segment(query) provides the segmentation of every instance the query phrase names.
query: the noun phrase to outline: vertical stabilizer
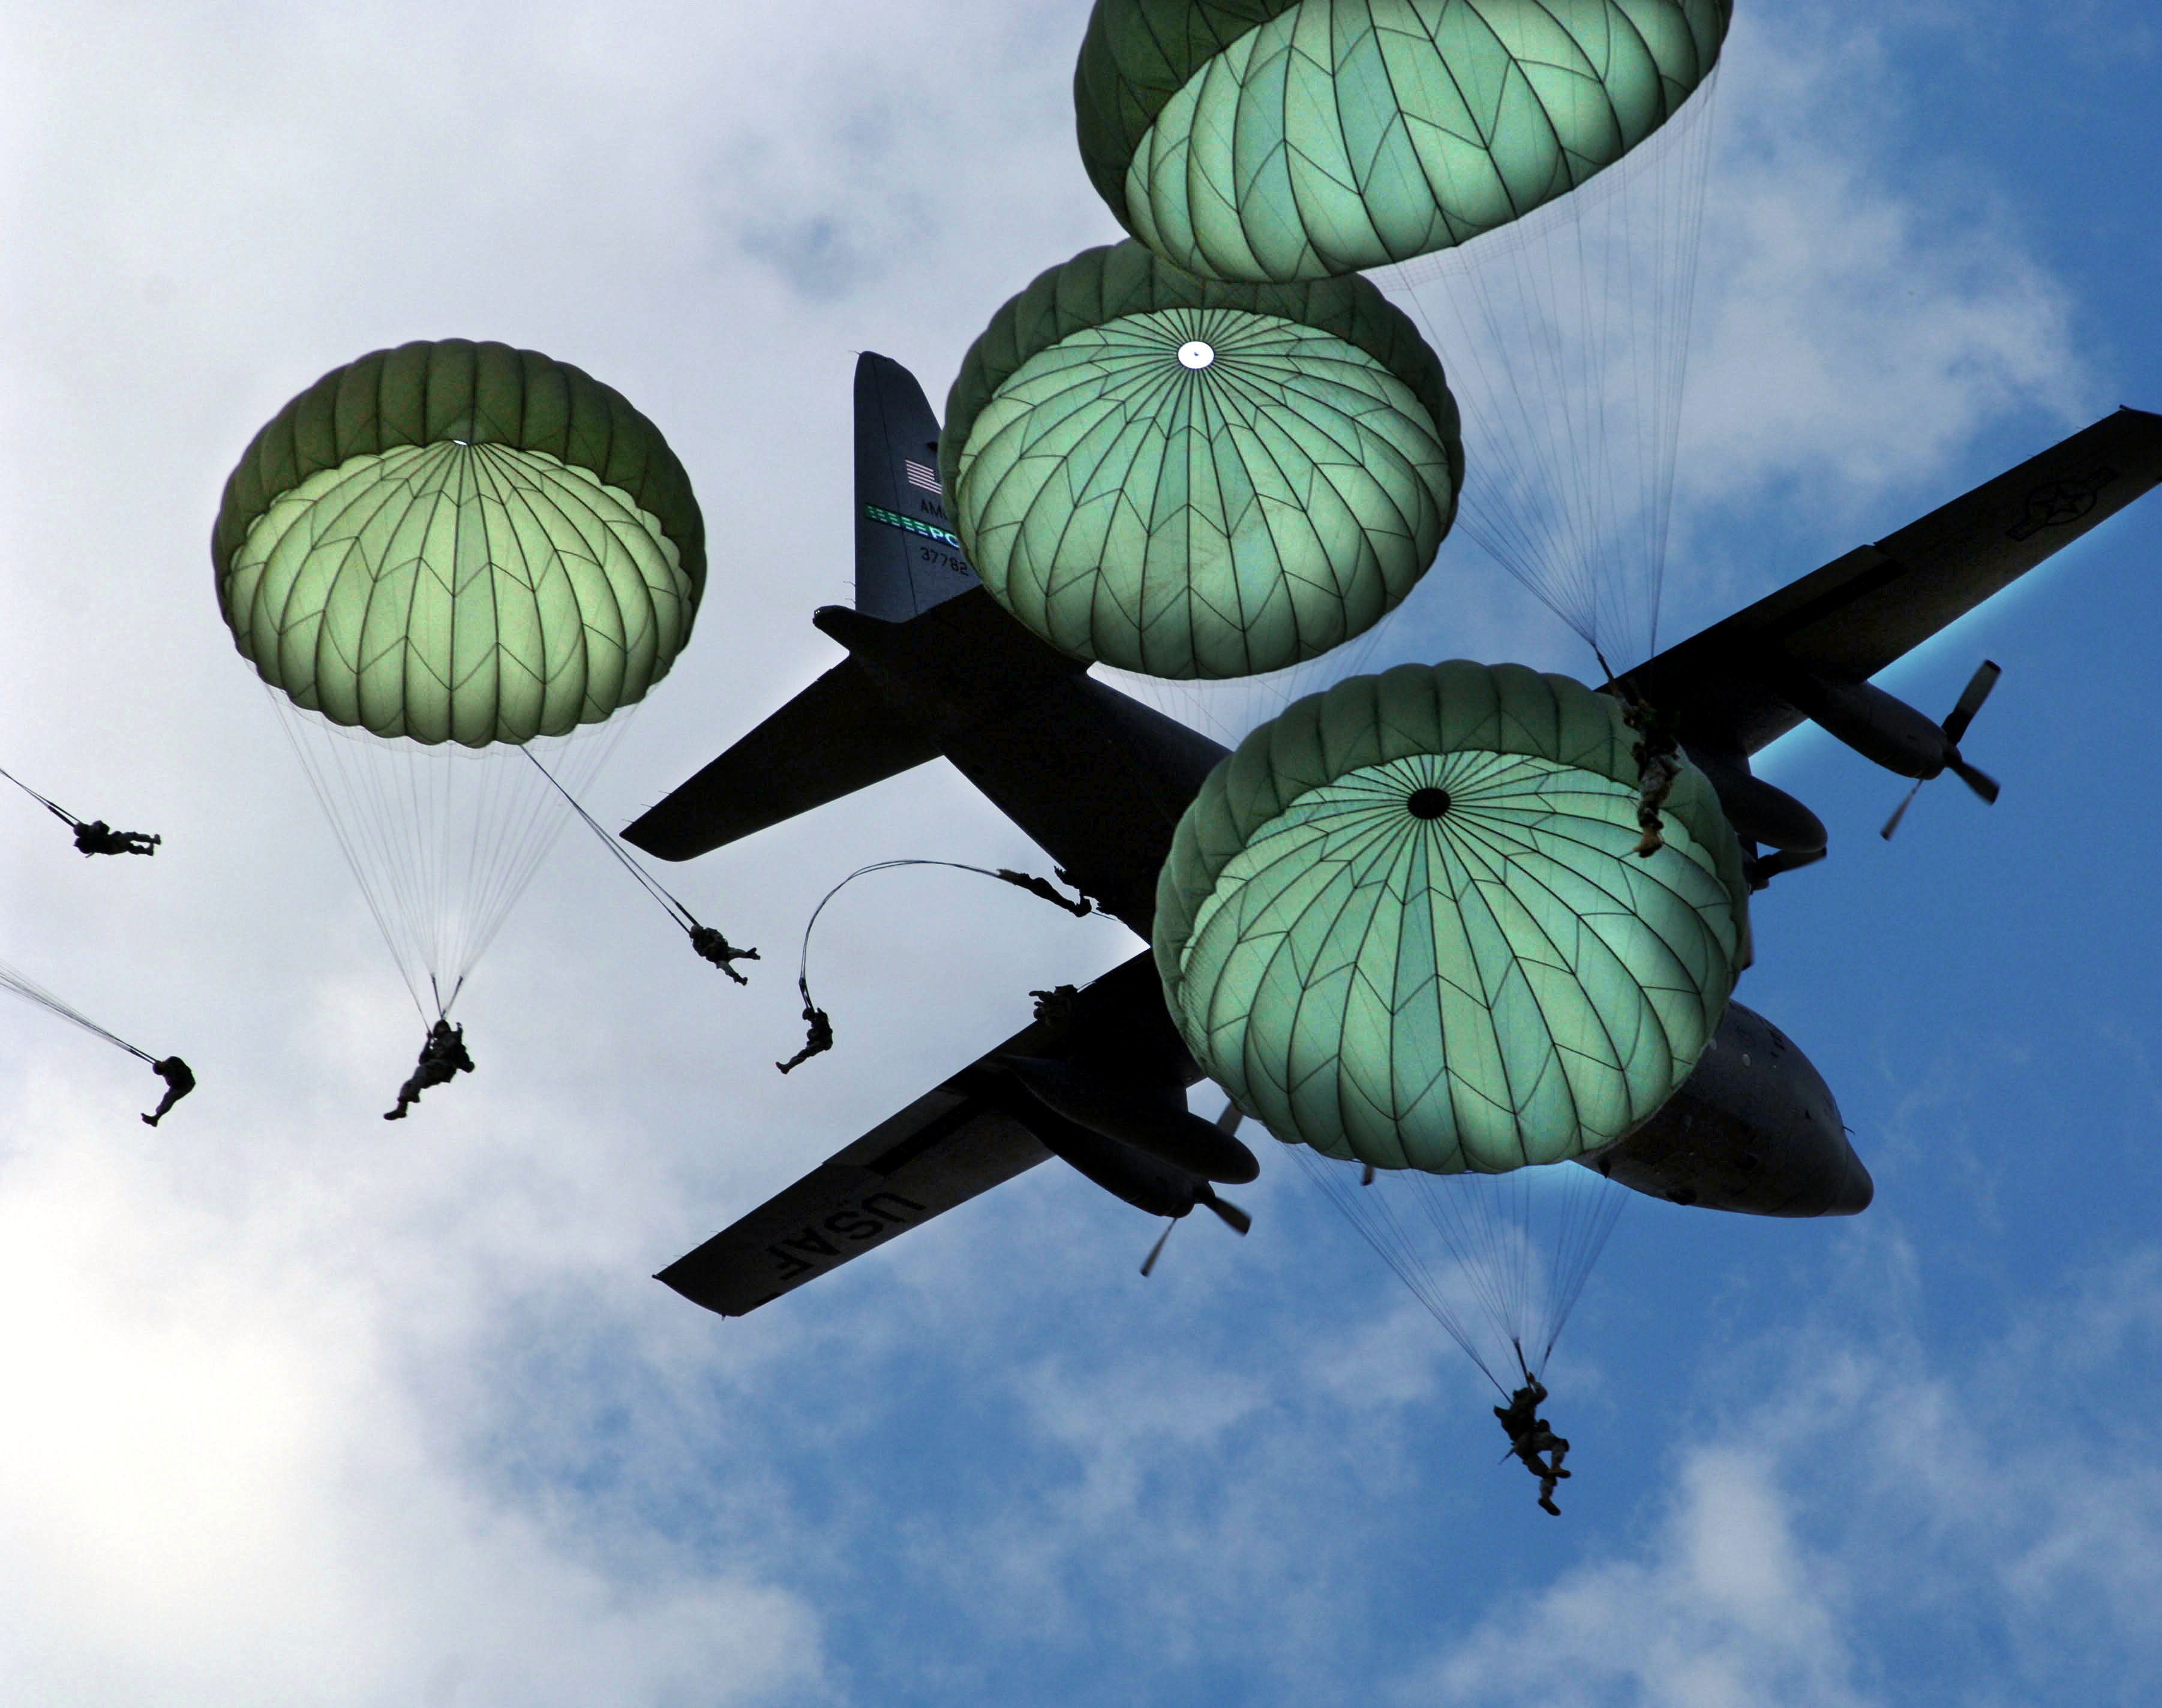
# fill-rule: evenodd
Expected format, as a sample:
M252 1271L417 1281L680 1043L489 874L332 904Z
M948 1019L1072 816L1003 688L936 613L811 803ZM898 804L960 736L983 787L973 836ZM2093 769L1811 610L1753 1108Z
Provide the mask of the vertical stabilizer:
M937 471L939 424L917 381L906 368L883 356L866 351L859 357L854 379L856 539L855 610L890 622L905 621L978 585L946 516Z

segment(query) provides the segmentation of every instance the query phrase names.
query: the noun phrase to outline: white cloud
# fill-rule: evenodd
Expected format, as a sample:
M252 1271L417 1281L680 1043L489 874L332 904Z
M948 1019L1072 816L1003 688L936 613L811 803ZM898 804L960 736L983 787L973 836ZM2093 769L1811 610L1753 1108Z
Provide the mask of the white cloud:
M718 1325L645 1276L1019 1023L1031 987L1089 976L1136 945L972 878L898 876L829 914L812 967L841 1048L786 1081L770 1065L801 1037L791 964L803 918L829 883L864 861L917 853L1042 868L1024 838L940 766L664 877L704 916L765 951L748 992L723 984L577 833L564 841L461 1007L480 1068L400 1130L379 1121L420 1030L278 732L213 613L206 541L220 482L256 425L316 374L382 342L457 331L529 343L591 368L660 420L695 474L715 544L713 593L687 659L641 717L593 805L614 822L683 778L835 656L804 618L848 590L848 368L866 346L916 365L934 400L993 308L1041 268L1111 233L1073 159L1065 83L1084 7L965 0L940 8L84 8L1 16L1 523L0 758L75 807L167 833L155 861L83 862L34 805L0 820L0 951L135 1040L190 1057L203 1085L154 1137L133 1119L157 1087L141 1067L17 1004L0 1023L0 1660L10 1701L630 1704L874 1697L897 1686L893 1652L951 1666L962 1698L995 1672L1062 1658L1074 1699L1222 1658L1305 1701L1363 1676L1405 1547L1481 1521L1491 1426L1442 1337L1396 1302L1370 1316L1344 1269L1272 1240L1295 1215L1261 1190L1253 1240L1183 1228L1155 1281L1121 1292L1155 1228L1052 1169L748 1322ZM1748 160L1750 323L1718 321L1702 378L1714 402L1768 393L1777 422L1730 416L1736 453L1704 449L1725 490L1933 470L1992 409L2052 394L2012 335L2031 303L2047 357L2062 304L2019 252L1990 255L1882 188L1868 129L1829 113ZM1716 1429L1654 1545L1559 1580L1587 1620L1641 1590L1677 1669L1862 1690L1851 1539L1796 1467L1900 1425L1825 1378L1794 1377L1832 1420L1766 1445ZM1961 1492L1924 1516L2011 1564L1991 1593L2057 1617L2087 1599L2114 1621L2152 1584L2151 1533L2096 1495L2079 1514L2008 1455L2042 1421L1961 1445L1971 1372L1931 1430ZM1459 565L1405 651L1559 652L1556 625L1465 591ZM1877 323L1884 268L1804 241L1843 196L1945 314ZM1877 1445L1889 1511L1944 1471L1930 1452ZM1649 1689L1618 1614L1585 1667L1616 1687ZM1778 1646L1781 1605L1832 1631L1830 1663ZM2100 1492L2143 1445L2138 1427L2077 1464ZM1987 1478L2022 1491L2008 1528L1964 1513ZM1695 1643L1684 1592L1721 1588L1710 1644ZM1854 1367L1914 1398L1883 1343ZM1947 437L1898 431L1903 392ZM1746 346L1758 334L1788 369L1767 380Z
M146 1179L133 1142L56 1096L18 1112L18 1150L0 1180L0 1358L8 1375L0 1421L0 1634L12 1700L501 1703L642 1705L765 1700L817 1674L817 1623L797 1600L736 1570L706 1571L650 1539L583 1534L576 1521L494 1498L461 1466L465 1445L415 1409L398 1318L375 1289L294 1267L283 1247Z
M2162 1474L2155 1471L2154 1351L2162 1324L2162 1250L2140 1249L2029 1303L1982 1344L1934 1353L1920 1335L1925 1302L1910 1284L1904 1248L1880 1233L1851 1271L1846 1294L1768 1339L1739 1349L1725 1372L1747 1401L1719 1406L1676 1455L1672 1487L1643 1545L1579 1565L1522 1600L1491 1608L1468 1636L1405 1685L1403 1700L1574 1705L1646 1702L1716 1708L1768 1701L1819 1704L2149 1700L2162 1669L2162 1638L2151 1612L2162 1586Z
M1795 1537L1783 1496L1762 1457L1739 1448L1716 1447L1693 1453L1684 1464L1673 1506L1648 1555L1570 1572L1521 1606L1490 1617L1465 1644L1401 1694L1403 1700L1550 1703L1558 1708L1614 1701L1656 1702L1695 1708L1733 1708L1772 1701L1831 1705L1862 1701L1851 1685L1856 1661L1820 1567Z
M1880 22L1841 7L1805 13L1738 9L1724 66L1679 474L1684 510L1727 512L1773 498L1815 527L1888 529L1884 496L1908 497L1956 469L1974 441L2015 416L2062 430L2102 409L2074 336L2074 301L1990 186L1945 160L1908 122ZM1773 580L1800 570L1780 554L1746 572Z

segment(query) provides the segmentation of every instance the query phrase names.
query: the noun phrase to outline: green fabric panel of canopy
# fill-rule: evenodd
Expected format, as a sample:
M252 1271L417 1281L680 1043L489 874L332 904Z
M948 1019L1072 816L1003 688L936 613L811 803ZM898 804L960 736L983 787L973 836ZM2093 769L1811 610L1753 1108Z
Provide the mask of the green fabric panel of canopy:
M948 399L939 461L947 501L968 557L995 597L1031 631L1070 655L1168 679L1226 678L1275 670L1315 656L1366 630L1400 602L1424 573L1454 518L1464 467L1458 416L1438 362L1408 320L1362 279L1329 279L1286 286L1218 284L1185 275L1132 242L1089 251L1043 273L1000 309L965 357Z
M1084 163L1112 211L1135 236L1178 266L1215 278L1285 280L1332 275L1402 260L1467 242L1580 185L1657 130L1711 70L1731 17L1731 0L1097 0L1075 73L1077 123Z
M1566 677L1459 661L1351 679L1293 705L1219 764L1182 820L1160 879L1153 945L1171 1013L1203 1069L1281 1138L1384 1168L1492 1172L1575 1158L1626 1134L1666 1101L1715 1032L1750 946L1741 847L1701 773L1686 768L1665 803L1664 848L1639 858L1635 740L1616 701Z
M269 684L333 722L427 744L520 742L604 720L665 675L689 637L706 570L702 520L687 474L656 428L618 393L572 366L502 345L452 340L375 352L330 373L296 397L257 435L228 480L212 540L220 604L239 649Z

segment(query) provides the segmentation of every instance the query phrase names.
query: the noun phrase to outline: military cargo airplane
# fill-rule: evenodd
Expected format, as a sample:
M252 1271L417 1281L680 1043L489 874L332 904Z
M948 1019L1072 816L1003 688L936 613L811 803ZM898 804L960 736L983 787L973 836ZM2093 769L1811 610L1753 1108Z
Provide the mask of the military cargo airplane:
M917 383L899 363L867 352L855 372L857 577L854 608L824 607L812 620L849 655L622 832L633 845L671 861L692 858L943 755L1052 858L1062 877L1146 940L1152 929L1157 876L1181 815L1225 748L1117 690L1022 628L980 586L943 510L935 466L938 424ZM1679 720L1679 742L1711 782L1742 841L1754 886L1825 855L1825 828L1803 803L1752 774L1749 757L1806 719L1916 786L1948 769L1992 801L1998 784L1966 760L1959 744L1998 671L1987 661L1941 724L1870 684L1869 677L2162 482L2162 415L2123 409L1881 540L1851 552L1624 673L1614 687ZM1081 990L1041 993L1034 1021L660 1273L659 1279L724 1316L744 1314L1054 1155L1138 1209L1176 1218L1204 1205L1243 1232L1247 1218L1214 1188L1254 1178L1260 1164L1229 1128L1188 1112L1186 1093L1202 1078L1172 1022L1146 950ZM1621 1185L1685 1205L1784 1217L1856 1213L1874 1192L1823 1077L1776 1026L1736 1002L1689 1078L1647 1123L1582 1162Z

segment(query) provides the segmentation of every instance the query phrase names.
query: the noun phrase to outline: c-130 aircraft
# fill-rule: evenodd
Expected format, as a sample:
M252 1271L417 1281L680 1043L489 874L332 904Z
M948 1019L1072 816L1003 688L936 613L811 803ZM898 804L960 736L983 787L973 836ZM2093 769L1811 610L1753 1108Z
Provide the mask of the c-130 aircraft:
M1181 815L1225 748L1115 690L1026 631L995 604L968 565L943 508L935 468L939 424L917 383L898 362L865 352L855 372L857 578L854 608L822 607L812 620L849 655L621 833L636 846L666 860L688 860L943 755L1052 857L1063 877L1146 940L1160 871ZM1624 673L1615 685L1678 721L1680 745L1710 781L1742 841L1754 885L1825 856L1825 828L1803 803L1752 774L1749 757L1806 719L1917 786L1949 769L1992 802L1998 787L1964 758L1958 743L1998 672L1986 661L1942 724L1871 685L1869 677L2162 482L2162 415L2123 408L1879 541L1860 547ZM1211 1185L1253 1179L1259 1162L1228 1130L1188 1112L1187 1091L1203 1078L1172 1024L1146 949L1078 992L1040 1002L1036 1020L659 1273L679 1294L723 1315L741 1315L1053 1156L1150 1216L1180 1217L1203 1204L1243 1231L1246 1220ZM1779 1217L1856 1214L1874 1191L1823 1077L1777 1026L1734 1002L1690 1077L1646 1123L1581 1163L1625 1186L1684 1205Z

